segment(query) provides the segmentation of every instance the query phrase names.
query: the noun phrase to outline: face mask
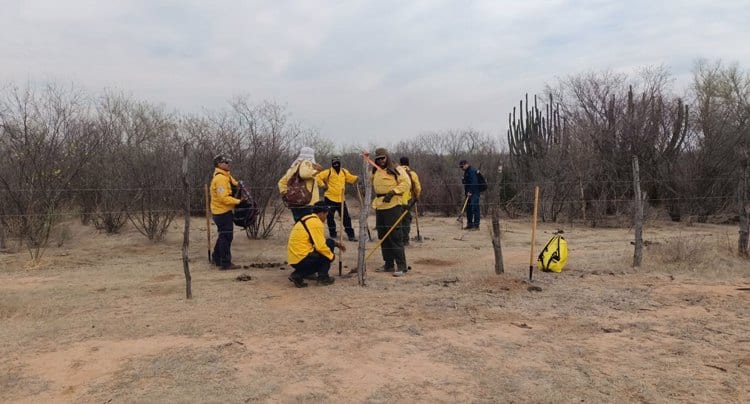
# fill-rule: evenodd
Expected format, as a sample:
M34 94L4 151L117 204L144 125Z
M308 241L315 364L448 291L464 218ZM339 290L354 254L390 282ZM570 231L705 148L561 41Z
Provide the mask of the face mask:
M332 166L333 168L338 169L342 166L341 165L340 163L333 163Z

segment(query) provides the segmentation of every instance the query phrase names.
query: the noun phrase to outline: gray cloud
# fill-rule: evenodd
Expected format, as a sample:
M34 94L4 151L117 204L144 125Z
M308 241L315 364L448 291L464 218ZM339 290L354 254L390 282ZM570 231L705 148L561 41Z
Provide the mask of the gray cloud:
M43 80L74 81L97 93L104 87L118 87L145 99L188 111L221 108L233 95L246 94L257 100L272 99L287 105L295 118L340 143L394 142L426 131L469 127L499 136L506 130L505 115L525 93L542 91L544 84L573 73L610 68L627 73L645 65L666 64L683 87L689 80L691 66L696 57L718 58L750 68L750 53L743 50L750 37L750 10L745 1L579 1L565 0L506 2L486 0L464 1L265 1L243 2L224 0L211 2L191 1L0 0L4 41L0 41L0 80Z

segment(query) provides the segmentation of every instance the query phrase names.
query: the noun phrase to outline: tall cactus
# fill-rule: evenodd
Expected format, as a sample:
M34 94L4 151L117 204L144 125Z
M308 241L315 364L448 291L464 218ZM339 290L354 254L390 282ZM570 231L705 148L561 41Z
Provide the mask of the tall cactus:
M549 103L541 110L538 104L538 98L534 96L533 107L529 102L528 93L524 101L520 101L517 118L515 107L509 115L509 128L507 134L511 162L515 172L516 179L523 183L528 184L532 182L550 181L542 187L543 198L541 214L542 221L547 217L554 221L562 208L562 202L567 196L570 186L565 189L561 188L559 180L565 175L566 158L567 154L565 134L566 120L560 115L560 105L554 103L551 94L549 98Z
M560 115L559 104L555 105L551 95L543 113L538 107L538 100L535 94L533 108L529 106L528 94L525 95L526 102L520 100L518 110L519 116L516 120L516 107L509 115L509 128L507 134L508 143L511 156L515 163L520 163L524 166L528 165L530 159L540 159L545 157L551 147L556 144L560 144L564 141L563 136L565 121Z

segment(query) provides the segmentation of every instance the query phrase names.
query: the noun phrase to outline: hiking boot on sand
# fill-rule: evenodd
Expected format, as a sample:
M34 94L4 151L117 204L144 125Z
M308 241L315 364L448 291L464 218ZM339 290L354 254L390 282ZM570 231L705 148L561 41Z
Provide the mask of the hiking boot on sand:
M384 265L384 266L379 267L374 271L379 272L393 272L395 271L394 267L388 267Z
M329 276L325 275L327 276L321 276L317 278L317 281L318 285L326 286L332 284L336 281L333 277Z
M293 276L289 276L289 280L294 283L295 287L299 288L303 288L308 286L308 284L304 282L302 278L300 277Z
M401 277L405 276L406 272L406 271L399 270L395 272L393 272L393 276L396 277Z
M356 242L359 240L356 237L352 236L350 237L348 237L348 241L352 242Z

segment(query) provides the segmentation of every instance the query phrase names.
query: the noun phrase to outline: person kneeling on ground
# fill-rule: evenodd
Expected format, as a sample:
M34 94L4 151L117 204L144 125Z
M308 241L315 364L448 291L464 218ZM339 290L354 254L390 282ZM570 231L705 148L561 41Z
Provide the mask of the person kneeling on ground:
M304 216L294 224L288 240L288 262L294 269L289 279L298 288L306 287L304 280L306 276L317 273L317 282L321 285L329 285L334 283L334 279L328 275L331 263L335 259L334 248L339 247L342 252L346 251L345 245L335 240L325 238L325 230L324 223L329 213L328 207L325 201L318 201L312 207L312 213Z

